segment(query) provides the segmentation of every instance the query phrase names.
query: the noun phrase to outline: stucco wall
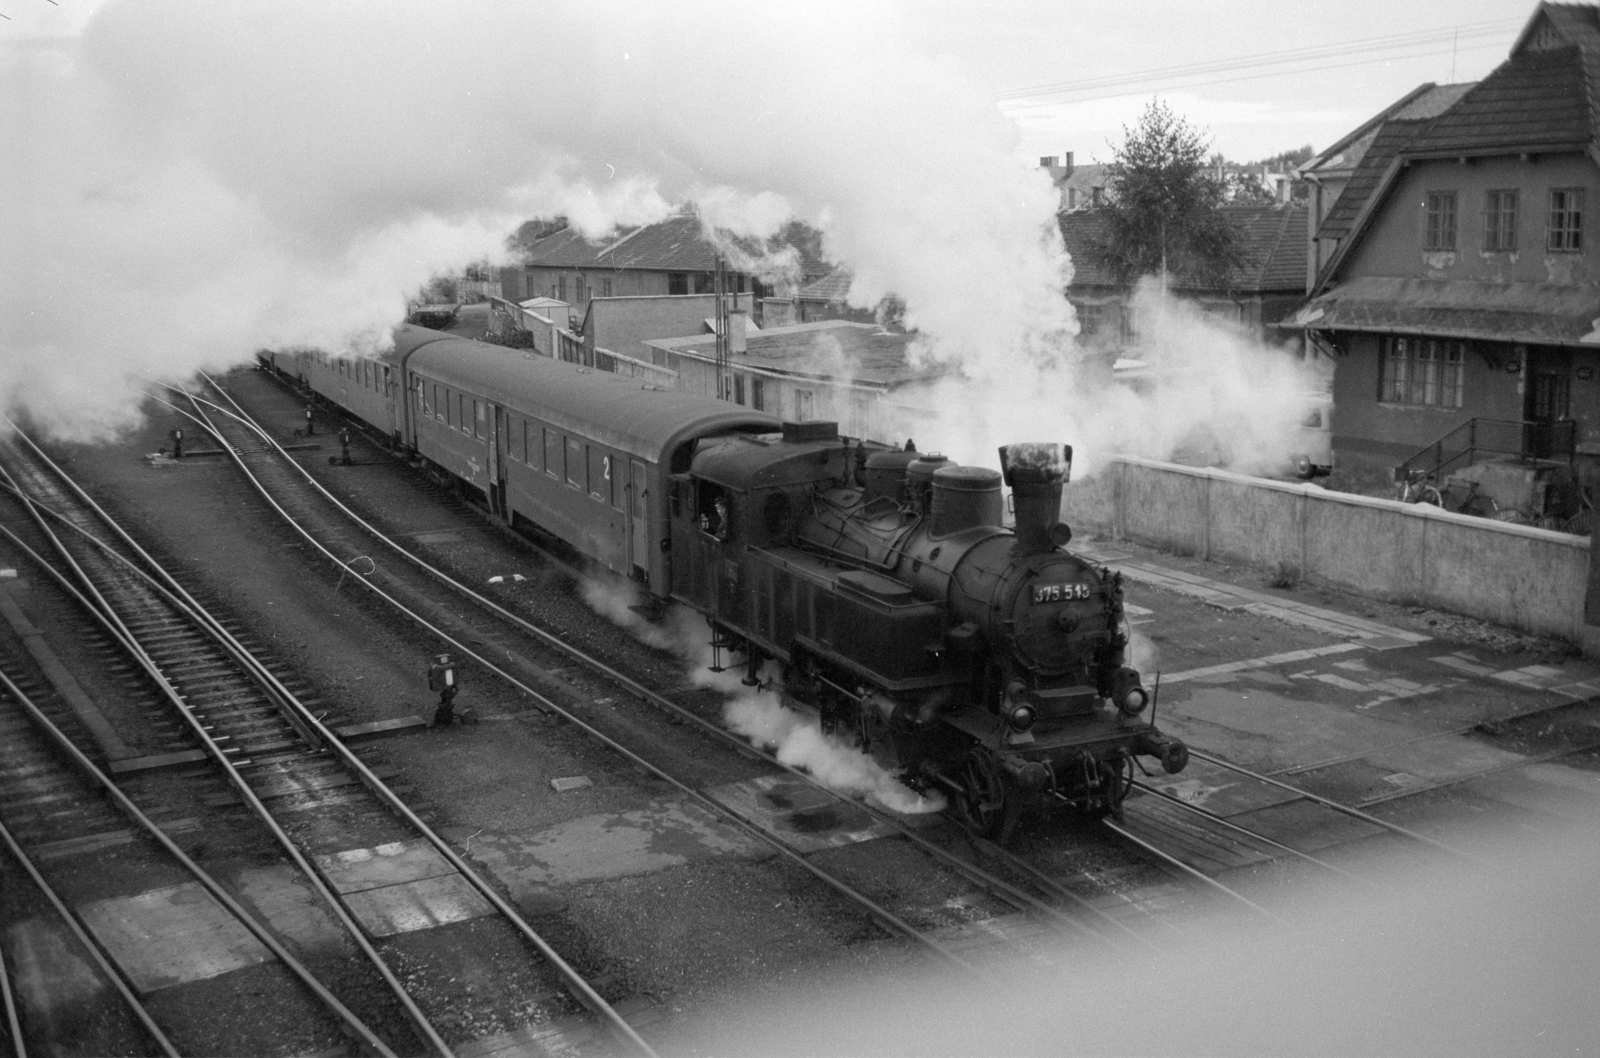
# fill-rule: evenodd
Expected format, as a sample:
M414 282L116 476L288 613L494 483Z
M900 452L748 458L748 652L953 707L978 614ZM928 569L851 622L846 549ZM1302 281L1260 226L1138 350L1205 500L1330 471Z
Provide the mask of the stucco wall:
M1340 339L1346 354L1337 359L1333 385L1335 406L1332 418L1336 459L1341 466L1356 463L1391 467L1471 418L1478 417L1516 421L1523 419L1520 376L1493 365L1470 342L1464 365L1463 408L1449 409L1428 406L1379 403L1382 337L1369 334L1347 334Z
M1585 243L1592 239L1594 210L1600 207L1600 172L1584 155L1571 155L1542 155L1524 163L1513 157L1472 159L1468 165L1452 160L1416 161L1401 173L1372 225L1341 270L1343 276L1363 275L1590 285L1600 280L1600 264L1591 245L1581 253L1545 251L1551 189L1585 187ZM1512 188L1519 192L1516 253L1488 253L1483 251L1485 192ZM1430 253L1424 250L1427 193L1453 190L1457 196L1457 249L1452 253Z
M1246 477L1211 468L1196 468L1122 456L1093 478L1067 486L1062 515L1074 528L1211 558L1270 568L1281 562L1294 565L1307 580L1388 600L1431 606L1484 619L1533 633L1584 642L1584 606L1591 548L1587 538L1456 514L1438 508L1331 492L1310 484L1293 484Z

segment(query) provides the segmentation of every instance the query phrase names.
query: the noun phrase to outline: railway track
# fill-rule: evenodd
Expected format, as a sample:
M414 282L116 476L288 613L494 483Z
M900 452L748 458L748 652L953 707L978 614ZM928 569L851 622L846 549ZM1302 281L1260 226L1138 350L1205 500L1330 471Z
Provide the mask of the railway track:
M181 720L195 749L160 755L164 759L113 763L125 773L159 765L207 763L226 777L233 798L244 804L361 953L364 971L340 970L362 994L371 994L374 974L387 1001L402 1007L408 1031L391 1026L387 1042L345 1020L367 1047L380 1053L452 1052L452 1043L434 1022L463 1025L462 1008L498 1004L494 1017L505 1022L507 1006L531 1023L570 1013L574 996L610 1036L598 1036L599 1045L653 1053L640 1036L548 943L407 806L290 688L38 451L25 443L6 452L7 486L35 517L38 535L47 539L55 555L48 557L7 528L5 534L44 574L56 577L123 647ZM393 967L409 964L398 921L419 913L467 927L454 935L461 961L471 961L475 947L487 945L503 956L516 949L527 966L507 983L523 991L517 996L464 997L446 988L407 988ZM581 1048L583 1034L577 1031L563 1042ZM290 965L280 944L271 954ZM344 1009L324 988L323 1001ZM196 814L219 803L191 805ZM361 835L361 847L349 847L353 834Z
M1049 933L1087 934L1105 943L1150 943L1125 921L1110 916L1075 891L1040 878L1012 853L986 842L980 851L1008 877L983 868L889 813L832 791L805 772L786 765L683 704L656 691L445 574L353 512L281 450L271 459L261 445L274 446L268 434L212 383L219 404L208 407L198 400L188 411L228 449L270 505L330 561L351 568L342 555L366 556L357 573L368 587L431 634L530 697L541 708L554 712L729 822L742 833L766 844L894 932L912 939L942 960L965 970L971 962L954 950L1032 942L1042 927ZM863 815L887 833L896 834L943 871L988 895L996 911L980 922L951 929L914 923L893 912L739 809L672 775L634 749L553 700L505 660L526 652L528 642L600 677L612 688L647 704L747 758L756 758L772 774ZM434 623L411 607L440 586L472 602L483 623L465 623L465 616ZM507 650L508 630L526 645ZM402 577L400 570L411 570L423 583ZM360 537L344 535L348 526L359 526Z
M1087 894L1014 852L967 833L956 843L907 826L892 814L833 793L807 773L784 764L758 748L754 751L771 767L782 770L789 779L844 800L943 865L997 894L1019 913L1061 922L1062 908L1069 908L1102 939L1130 939L1149 946L1151 935L1161 932L1174 906L1171 886L1157 885L1141 895L1119 886L1100 886L1090 877ZM1169 872L1198 883L1205 891L1270 919L1273 914L1216 877L1231 868L1285 856L1356 884L1362 879L1336 865L1145 784L1137 784L1149 802L1164 801L1174 806L1172 812L1154 811L1137 797L1129 804L1135 814L1132 828L1108 820L1104 828L1118 844L1130 845ZM752 751L743 740L690 708L639 683L434 568L348 510L311 475L296 467L303 480L365 529L391 555L421 571L497 619L615 683L632 696L748 755ZM1387 830L1422 843L1438 844L1328 799L1305 794L1331 811L1364 818L1376 830ZM239 447L271 444L266 432L251 423ZM244 426L249 416L230 402L230 409ZM545 553L577 580L584 575ZM994 872L975 867L974 857L990 863ZM487 509L473 504L480 515L494 523ZM1176 824L1173 815L1192 817Z

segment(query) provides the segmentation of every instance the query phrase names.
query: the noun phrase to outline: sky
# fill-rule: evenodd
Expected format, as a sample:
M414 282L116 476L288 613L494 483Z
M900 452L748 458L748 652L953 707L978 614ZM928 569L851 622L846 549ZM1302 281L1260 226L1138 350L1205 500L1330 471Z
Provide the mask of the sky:
M1215 150L1241 162L1310 143L1319 150L1421 82L1476 81L1504 59L1510 44L1535 7L1525 0L1344 0L1337 4L1291 0L1267 3L1226 0L1134 0L1117 4L1040 0L1003 0L978 5L964 0L928 0L907 4L908 44L954 59L996 92L996 103L1019 128L1018 157L1029 159L1073 150L1079 162L1105 161L1127 125L1157 96L1211 137ZM101 0L0 0L0 47L29 39L77 33ZM1201 74L1175 72L1201 63L1214 67ZM1076 85L1067 91L1032 92L1043 86Z

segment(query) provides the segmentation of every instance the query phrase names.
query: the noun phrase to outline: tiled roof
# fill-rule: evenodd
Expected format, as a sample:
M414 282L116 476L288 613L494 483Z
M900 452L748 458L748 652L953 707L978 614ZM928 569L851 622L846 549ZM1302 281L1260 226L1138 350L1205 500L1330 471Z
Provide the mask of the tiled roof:
M1317 238L1341 240L1341 244L1318 282L1329 282L1345 257L1357 227L1377 195L1384 195L1398 158L1586 149L1593 146L1600 131L1600 6L1541 3L1519 36L1508 59L1439 114L1400 111L1378 129L1356 169L1317 232Z
M692 213L680 213L654 224L624 229L604 240L590 242L568 228L523 245L523 260L526 265L563 268L595 268L698 272L713 271L718 253L716 247L704 238L700 218ZM791 245L797 251L802 275L809 278L827 274L831 266L821 259L821 234L800 224L793 224L766 244L769 253ZM734 244L753 257L761 254L763 244L751 239L733 239Z
M1551 50L1523 52L1499 66L1449 110L1422 129L1406 148L1408 154L1585 145L1594 134L1584 48L1569 46ZM1596 34L1595 59L1600 62L1600 34Z
M845 266L840 266L821 278L805 286L798 291L797 297L802 300L841 303L845 301L853 278L853 270Z
M1348 234L1366 202L1378 185L1385 171L1400 152L1425 125L1427 121L1409 120L1390 120L1379 129L1350 179L1318 229L1317 238L1341 238Z
M1233 273L1227 288L1236 292L1303 291L1306 285L1306 239L1307 207L1300 203L1223 206L1222 211L1239 233L1243 263ZM1059 217L1062 233L1074 267L1073 287L1096 286L1121 287L1105 260L1093 250L1096 243L1106 238L1108 229L1103 211L1094 210L1078 212L1062 212Z
M1300 168L1300 172L1314 175L1331 171L1352 169L1359 164L1383 125L1392 120L1416 120L1436 117L1455 104L1476 82L1442 85L1429 82L1419 86L1355 130L1325 149Z

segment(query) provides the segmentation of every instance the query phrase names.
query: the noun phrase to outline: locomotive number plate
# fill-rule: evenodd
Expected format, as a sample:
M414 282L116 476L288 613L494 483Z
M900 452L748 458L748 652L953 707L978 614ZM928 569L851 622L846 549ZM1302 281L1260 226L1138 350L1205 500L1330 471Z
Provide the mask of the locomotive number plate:
M1032 603L1037 604L1089 599L1093 593L1091 586L1084 583L1072 583L1068 584L1046 584L1032 586Z

